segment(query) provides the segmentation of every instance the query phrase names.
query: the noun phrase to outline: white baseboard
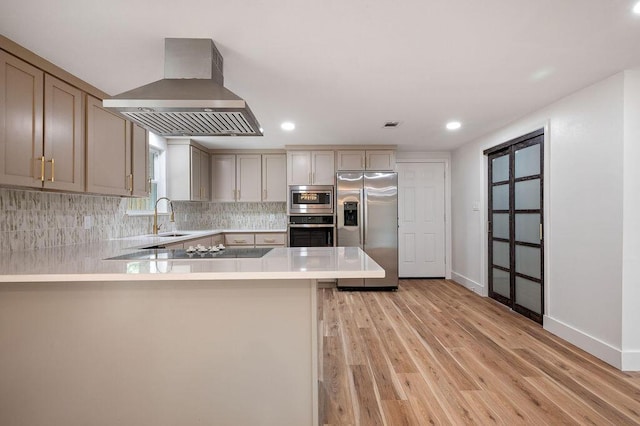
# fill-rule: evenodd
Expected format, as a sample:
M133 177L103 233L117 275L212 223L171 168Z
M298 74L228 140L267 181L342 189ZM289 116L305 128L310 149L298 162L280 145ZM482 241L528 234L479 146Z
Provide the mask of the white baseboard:
M451 271L451 279L457 283L465 287L479 295L483 296L487 296L485 289L481 284L476 282L465 276L454 271Z
M619 369L623 369L622 360L625 358L621 350L612 346L569 325L545 315L543 319L543 325L544 329L573 344L609 364ZM629 364L636 363L636 366L640 366L640 353L630 353L630 355Z
M622 371L640 371L640 351L622 351Z

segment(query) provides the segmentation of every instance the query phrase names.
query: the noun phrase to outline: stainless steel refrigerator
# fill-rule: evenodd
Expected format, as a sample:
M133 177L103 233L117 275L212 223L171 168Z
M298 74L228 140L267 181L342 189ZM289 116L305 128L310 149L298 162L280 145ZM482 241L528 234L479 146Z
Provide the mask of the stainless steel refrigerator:
M339 288L345 288L398 289L398 205L397 172L338 172L337 176L336 197L337 225L337 246L360 247L384 269L386 274L385 278L347 279L338 279L337 284Z

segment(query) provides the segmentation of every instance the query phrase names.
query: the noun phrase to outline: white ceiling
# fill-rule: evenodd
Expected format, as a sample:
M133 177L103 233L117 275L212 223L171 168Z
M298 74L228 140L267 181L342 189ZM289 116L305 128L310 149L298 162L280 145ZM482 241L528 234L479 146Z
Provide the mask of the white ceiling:
M0 33L112 95L163 78L164 37L212 38L225 58L225 86L247 100L264 129L265 137L224 137L197 139L218 148L280 148L288 144L397 144L400 150L451 150L558 99L621 70L640 66L640 16L630 13L635 0L209 0L64 0L2 0L0 7ZM446 121L459 119L464 126L454 133L444 129ZM285 119L296 122L296 130L287 134L278 127ZM396 129L383 129L383 123L394 119L402 124Z

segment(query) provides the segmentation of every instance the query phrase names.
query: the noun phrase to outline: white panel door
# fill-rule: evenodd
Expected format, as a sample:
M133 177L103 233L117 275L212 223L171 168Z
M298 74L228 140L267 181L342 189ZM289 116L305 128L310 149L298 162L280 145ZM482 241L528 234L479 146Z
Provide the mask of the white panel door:
M398 163L399 204L399 277L445 277L445 163Z

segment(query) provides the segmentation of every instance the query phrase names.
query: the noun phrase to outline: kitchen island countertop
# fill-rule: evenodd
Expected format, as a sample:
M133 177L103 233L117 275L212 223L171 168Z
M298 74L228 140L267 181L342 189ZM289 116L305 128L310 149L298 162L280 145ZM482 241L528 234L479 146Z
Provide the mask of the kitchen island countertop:
M0 282L141 281L176 280L227 280L284 279L380 278L384 276L384 270L360 249L351 247L275 248L261 258L247 259L175 260L105 260L108 258L134 252L140 248L163 243L170 243L228 231L180 231L187 236L177 237L140 236L83 244L4 253L0 258Z

